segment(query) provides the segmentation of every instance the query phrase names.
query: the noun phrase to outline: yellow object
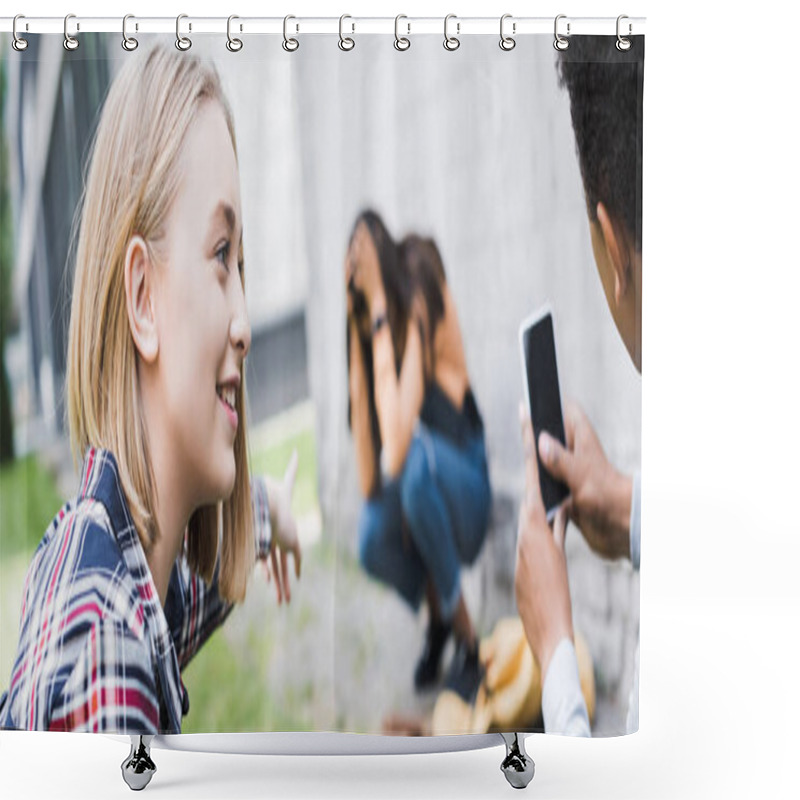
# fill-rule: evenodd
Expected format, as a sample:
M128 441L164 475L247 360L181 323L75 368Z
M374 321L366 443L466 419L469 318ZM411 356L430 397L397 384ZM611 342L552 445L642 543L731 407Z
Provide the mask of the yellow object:
M440 693L433 711L432 730L432 735L444 735L466 733L471 732L473 711L472 707L463 701L459 695L449 690L445 690Z
M481 642L480 658L486 669L486 678L485 682L488 689L493 692L510 683L519 670L520 664L526 644L523 627L520 619L515 617L502 619L498 621L492 634Z
M469 730L472 733L484 733L488 731L492 725L492 715L493 711L485 685L482 685L479 690L475 705L471 719L471 726Z
M431 733L438 735L461 733L482 733L491 729L504 730L522 730L533 725L541 713L542 683L540 669L530 650L521 621L517 616L498 620L491 635L482 641L480 647L480 658L485 670L484 680L479 689L474 705L467 704L454 692L446 690L441 692L434 708ZM575 648L581 688L586 704L590 722L593 722L596 705L596 692L592 659L585 638L579 633L575 633Z
M593 724L596 704L596 694L593 664L590 652L587 644L584 638L580 633L575 632L575 648L582 693L585 701L590 722Z
M539 668L523 636L521 651L514 674L509 682L491 692L492 725L502 729L510 729L515 727L526 727L533 723L541 707L541 681Z

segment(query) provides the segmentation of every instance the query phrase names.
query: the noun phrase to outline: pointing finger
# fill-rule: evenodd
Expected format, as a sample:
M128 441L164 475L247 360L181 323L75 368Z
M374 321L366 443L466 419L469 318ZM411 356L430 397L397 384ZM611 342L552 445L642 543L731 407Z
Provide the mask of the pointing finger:
M299 579L301 575L301 568L302 556L301 547L297 536L296 525L295 527L294 534L295 546L292 550L295 562L295 566L296 578Z
M284 477L284 484L288 497L291 498L296 476L298 465L298 452L296 448L292 452Z
M273 548L270 558L271 558L273 575L275 580L274 580L277 592L277 599L279 606L282 598L281 591L281 579L276 550L278 548Z
M281 549L280 557L282 576L284 591L284 596L287 603L289 603L291 599L291 595L289 583L289 574L287 560L287 553Z

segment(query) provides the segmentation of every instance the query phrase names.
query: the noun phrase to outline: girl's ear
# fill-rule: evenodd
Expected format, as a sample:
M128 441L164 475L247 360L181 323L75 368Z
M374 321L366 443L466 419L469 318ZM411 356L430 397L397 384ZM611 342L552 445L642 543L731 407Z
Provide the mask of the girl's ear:
M126 297L126 307L130 328L138 353L145 362L152 363L157 357L159 344L154 305L154 268L145 240L136 233L130 240L126 249L124 267L124 281Z

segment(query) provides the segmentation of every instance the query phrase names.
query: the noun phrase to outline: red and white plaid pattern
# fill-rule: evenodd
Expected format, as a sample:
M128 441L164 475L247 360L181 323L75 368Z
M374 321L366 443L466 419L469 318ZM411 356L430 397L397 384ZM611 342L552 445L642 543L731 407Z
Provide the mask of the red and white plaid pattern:
M188 697L180 679L180 671L234 607L218 596L219 561L210 585L191 573L183 555L176 561L171 575L166 605L162 608L123 493L114 456L107 450L90 448L84 461L78 498L64 505L50 524L31 561L24 584L18 648L8 691L0 697L0 728L111 732L127 734L180 733L182 715L188 711ZM251 481L257 558L269 555L271 538L266 487L261 478Z

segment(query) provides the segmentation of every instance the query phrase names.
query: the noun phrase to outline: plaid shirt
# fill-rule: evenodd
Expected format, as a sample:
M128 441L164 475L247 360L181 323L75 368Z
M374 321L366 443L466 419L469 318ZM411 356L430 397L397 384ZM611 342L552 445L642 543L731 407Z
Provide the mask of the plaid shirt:
M133 734L180 733L182 716L188 712L188 696L179 673L215 629L225 620L234 606L219 597L219 557L210 586L190 571L184 555L178 557L171 573L165 607L161 604L121 486L115 457L107 450L90 448L84 461L78 498L60 509L36 550L26 576L21 609L19 644L8 691L0 697L0 728L43 730L71 730ZM265 481L256 478L251 482L255 527L256 556L264 559L269 553L271 535Z

